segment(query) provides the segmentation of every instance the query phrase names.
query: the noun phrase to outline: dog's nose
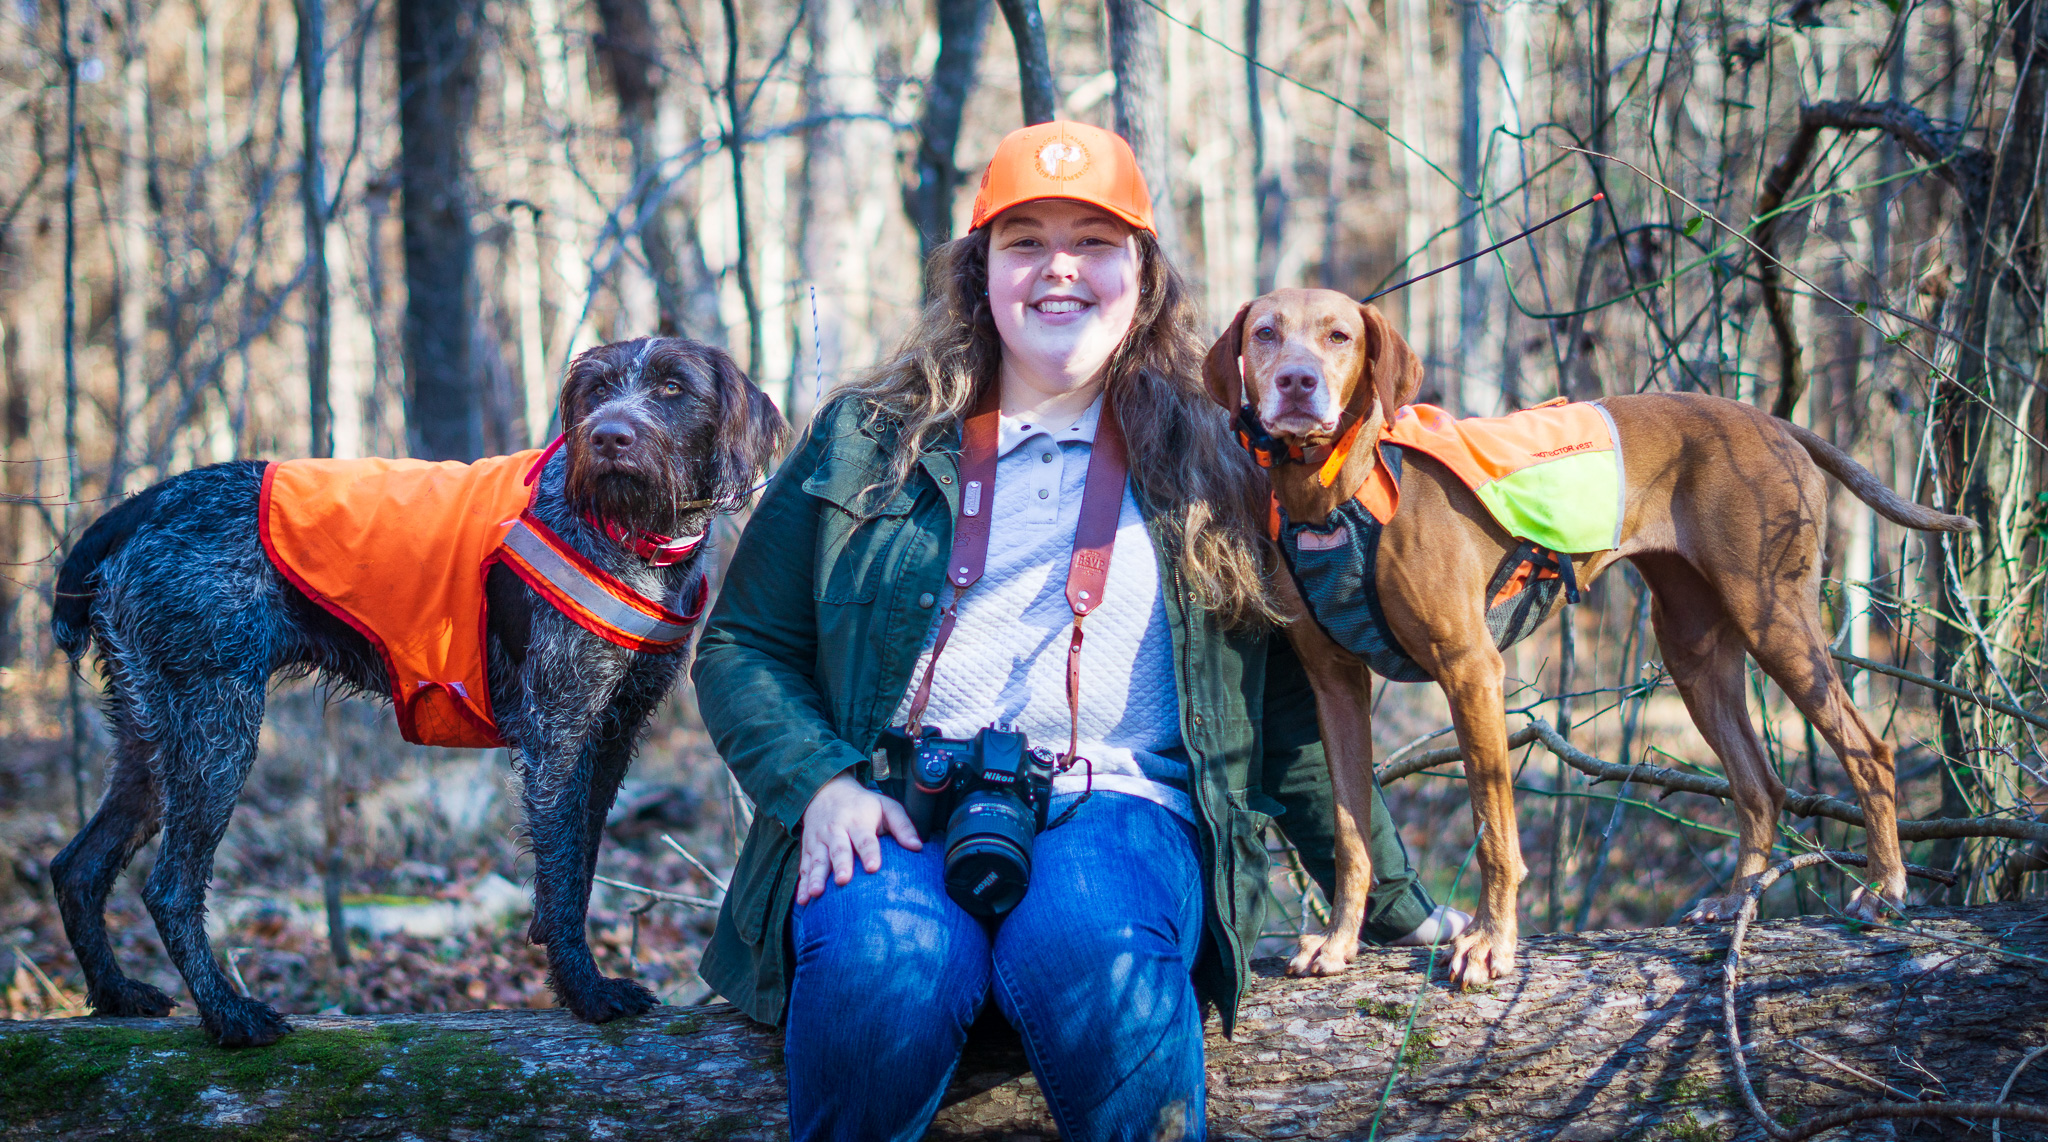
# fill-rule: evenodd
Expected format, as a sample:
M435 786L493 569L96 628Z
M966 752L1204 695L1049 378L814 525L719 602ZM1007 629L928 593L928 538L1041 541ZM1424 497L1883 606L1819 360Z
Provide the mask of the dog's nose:
M1303 368L1288 368L1280 371L1275 378L1275 383L1282 393L1298 392L1304 395L1314 390L1319 382L1319 377L1314 370Z
M594 426L591 432L592 445L601 456L614 460L633 447L636 437L631 425L622 420L607 420Z

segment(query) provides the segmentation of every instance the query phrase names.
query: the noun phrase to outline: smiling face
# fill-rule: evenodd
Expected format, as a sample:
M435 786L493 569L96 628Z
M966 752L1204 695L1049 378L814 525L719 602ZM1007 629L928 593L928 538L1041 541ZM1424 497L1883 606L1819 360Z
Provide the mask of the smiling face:
M1141 261L1133 228L1100 208L1071 200L1039 199L1012 206L991 222L987 274L989 305L1003 345L1005 386L1021 383L1041 398L1076 392L1095 384L1130 328L1139 301Z

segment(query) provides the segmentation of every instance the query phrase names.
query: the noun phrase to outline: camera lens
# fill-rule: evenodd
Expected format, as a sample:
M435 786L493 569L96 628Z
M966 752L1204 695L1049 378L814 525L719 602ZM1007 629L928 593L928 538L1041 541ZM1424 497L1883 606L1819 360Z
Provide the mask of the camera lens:
M945 877L949 896L971 915L989 917L1003 915L1021 900L1028 886L1032 844L1037 822L1033 810L1013 795L982 790L963 798L948 822Z

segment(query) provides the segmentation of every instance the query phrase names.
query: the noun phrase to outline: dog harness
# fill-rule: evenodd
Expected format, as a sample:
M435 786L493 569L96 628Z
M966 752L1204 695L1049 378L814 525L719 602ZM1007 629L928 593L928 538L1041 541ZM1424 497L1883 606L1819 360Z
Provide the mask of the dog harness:
M488 621L485 581L492 565L502 563L569 619L615 645L650 654L682 648L703 608L709 585L701 579L688 614L676 614L583 557L531 512L532 488L553 447L467 463L404 459L298 460L271 463L265 470L259 516L262 545L273 566L309 598L368 638L386 663L397 722L405 740L418 744L475 748L505 746L491 710L485 647ZM645 559L662 566L694 552L703 537L626 536Z
M1404 651L1387 624L1377 588L1377 553L1382 530L1398 510L1405 451L1414 450L1441 462L1470 488L1502 528L1521 542L1500 563L1487 588L1486 622L1498 648L1504 649L1532 633L1553 608L1561 587L1570 603L1579 601L1571 554L1607 550L1619 545L1624 472L1618 436L1605 409L1596 403L1552 403L1504 417L1458 419L1431 405L1405 405L1379 433L1377 461L1361 487L1322 521L1293 521L1275 504L1269 526L1319 627L1377 674L1396 681L1427 681L1430 676ZM1343 466L1360 426L1354 424L1323 462L1319 475L1326 487Z

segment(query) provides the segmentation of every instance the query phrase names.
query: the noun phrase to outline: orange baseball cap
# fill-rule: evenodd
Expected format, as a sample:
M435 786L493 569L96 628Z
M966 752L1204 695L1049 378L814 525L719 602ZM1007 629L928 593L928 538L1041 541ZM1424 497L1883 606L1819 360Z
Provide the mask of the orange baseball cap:
M1047 198L1076 200L1101 207L1137 228L1156 233L1149 193L1133 152L1125 140L1110 131L1077 122L1058 120L1016 129L1003 139L983 174L975 201L970 229L979 229L1004 210L1025 201Z

